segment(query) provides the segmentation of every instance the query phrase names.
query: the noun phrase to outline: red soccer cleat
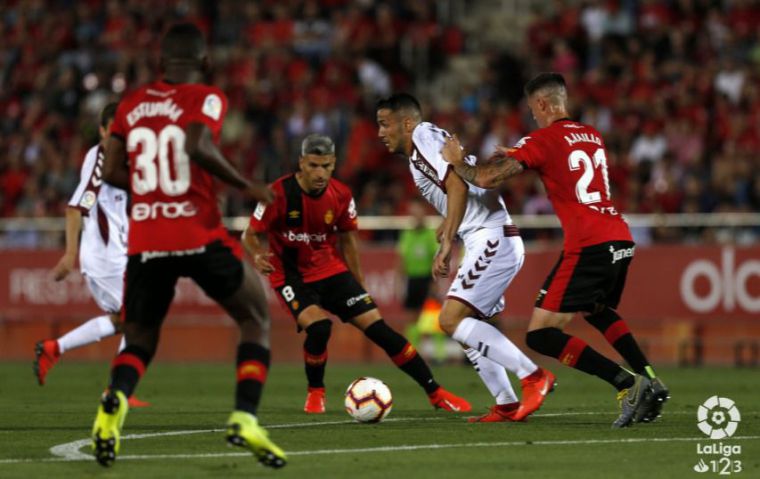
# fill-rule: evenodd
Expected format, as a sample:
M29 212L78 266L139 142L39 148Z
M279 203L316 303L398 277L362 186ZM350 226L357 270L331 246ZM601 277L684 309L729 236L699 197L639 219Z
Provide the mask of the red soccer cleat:
M309 414L321 414L325 413L325 388L315 388L309 387L306 400L304 407L304 411Z
M452 412L467 412L471 411L471 406L469 402L463 398L457 396L441 387L428 395L430 403L437 409L441 409Z
M523 421L531 414L540 408L548 393L552 392L556 385L556 376L548 370L539 367L535 372L521 380L522 390L523 394L521 404L514 416L514 421Z
M35 348L35 352L34 371L40 385L44 385L45 383L46 376L59 359L61 355L58 344L56 340L44 340L36 343Z
M133 395L128 398L128 404L130 408L143 408L151 406L150 402L142 401Z
M482 422L511 422L515 421L514 417L519 408L520 404L519 402L512 403L501 405L495 405L490 408L488 413L478 417L472 417L467 420L471 423Z

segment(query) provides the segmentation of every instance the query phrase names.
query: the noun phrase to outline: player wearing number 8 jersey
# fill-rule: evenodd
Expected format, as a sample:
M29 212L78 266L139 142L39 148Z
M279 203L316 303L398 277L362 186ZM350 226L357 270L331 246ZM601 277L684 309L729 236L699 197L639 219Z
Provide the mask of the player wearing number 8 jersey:
M227 107L226 97L218 88L200 83L208 67L205 42L198 28L190 24L178 24L169 30L161 42L162 79L136 89L122 100L116 113L107 145L103 176L105 181L130 191L132 195L123 312L126 348L113 360L110 385L101 399L92 434L95 457L100 464L110 467L119 451L121 430L128 408L125 398L130 396L156 351L161 325L174 296L175 286L180 277L190 277L237 322L241 337L237 352L237 385L235 393L235 408L228 421L227 439L231 444L248 448L265 466L282 467L286 459L282 450L269 440L266 431L257 424L256 413L269 365L269 318L263 289L252 268L241 260L242 248L226 232L217 206L213 176L245 191L258 200L270 203L273 193L263 184L250 182L241 176L222 155L217 145Z
M598 131L591 126L573 121L568 117L566 84L562 76L555 73L543 73L534 78L525 87L529 107L540 128L530 133L511 148L501 148L484 164L470 165L465 162L462 148L456 139L449 140L442 153L462 178L480 187L493 188L505 179L529 168L538 172L564 231L564 248L559 260L545 282L537 298L526 338L527 344L536 351L556 358L565 364L606 380L617 389L622 411L612 427L625 427L639 421L648 422L658 417L668 392L661 380L657 378L626 324L615 311L621 296L628 268L635 248L627 225L611 202L604 143ZM564 333L562 329L580 311L587 321L601 332L637 374L632 374L591 348L581 339Z

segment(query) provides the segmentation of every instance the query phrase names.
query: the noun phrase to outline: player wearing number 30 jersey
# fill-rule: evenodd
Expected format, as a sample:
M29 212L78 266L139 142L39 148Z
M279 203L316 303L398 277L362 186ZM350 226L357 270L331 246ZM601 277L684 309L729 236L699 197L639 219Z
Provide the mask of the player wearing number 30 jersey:
M240 330L240 341L237 352L235 408L228 421L227 439L230 444L247 448L266 466L283 467L286 461L285 453L270 440L255 417L269 366L269 318L263 289L252 268L241 260L242 248L228 234L222 224L213 182L215 176L228 184L244 190L259 201L271 202L273 193L262 183L254 183L242 177L221 153L217 144L227 108L227 99L220 89L201 83L209 65L204 37L193 24L178 24L170 28L161 42L161 67L163 78L136 89L122 100L117 110L106 147L103 177L105 181L131 191L131 205L123 312L126 347L113 361L109 388L102 398L93 428L93 447L97 461L104 466L112 466L120 447L120 434L128 408L125 400L135 389L156 351L162 323L174 297L176 283L180 277L190 277L235 320Z
M637 422L648 422L658 417L668 392L661 380L657 378L626 324L616 312L635 247L627 225L611 201L604 143L597 129L568 119L566 84L563 77L555 73L542 73L532 80L525 87L529 107L540 128L530 133L511 148L500 148L487 164L468 165L461 147L456 140L447 141L443 154L462 178L481 187L492 188L505 179L529 168L538 172L561 223L565 235L563 252L538 295L526 338L527 344L536 351L559 359L562 363L604 379L617 389L622 411L612 427L625 427ZM564 333L562 329L579 311L591 325L599 330L635 371L634 375L592 349L581 339Z

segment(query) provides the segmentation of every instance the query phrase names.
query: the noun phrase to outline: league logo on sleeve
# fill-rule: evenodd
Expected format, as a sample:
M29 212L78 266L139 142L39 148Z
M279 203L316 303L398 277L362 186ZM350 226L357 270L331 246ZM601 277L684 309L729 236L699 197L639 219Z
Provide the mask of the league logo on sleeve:
M91 209L95 205L97 198L96 194L92 191L88 190L83 195L79 205L84 208Z
M215 94L210 94L205 98L202 109L202 113L211 118L215 120L219 120L222 110L222 102L219 96Z

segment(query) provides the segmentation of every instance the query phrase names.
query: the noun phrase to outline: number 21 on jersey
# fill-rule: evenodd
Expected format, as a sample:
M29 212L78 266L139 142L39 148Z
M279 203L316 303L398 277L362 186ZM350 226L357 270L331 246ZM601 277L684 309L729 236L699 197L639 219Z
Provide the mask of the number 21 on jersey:
M598 148L593 155L593 160L584 150L573 150L568 157L569 167L571 171L582 169L582 174L576 184L575 192L579 202L588 205L602 201L601 193L598 191L589 191L589 187L594 179L597 169L601 169L605 197L609 202L610 198L610 191L607 164L605 152L603 148Z
M134 192L141 195L149 193L160 187L162 192L170 196L178 196L186 193L190 186L190 173L189 158L185 150L185 133L179 126L171 124L163 128L157 135L152 129L144 127L137 127L130 131L127 140L127 150L131 153L136 151L140 146L140 152L135 159L135 169L132 179L132 183ZM172 168L174 173L172 177Z

